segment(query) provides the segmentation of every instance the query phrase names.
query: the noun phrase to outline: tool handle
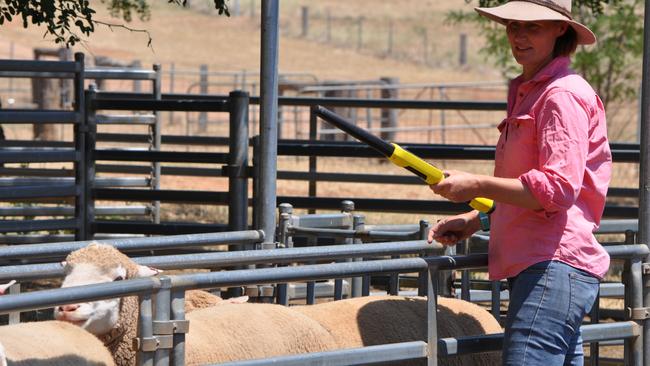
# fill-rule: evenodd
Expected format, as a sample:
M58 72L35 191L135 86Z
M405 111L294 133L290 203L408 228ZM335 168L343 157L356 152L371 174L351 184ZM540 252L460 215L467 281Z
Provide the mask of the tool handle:
M324 120L354 137L378 151L384 156L389 157L393 154L393 147L390 143L380 138L357 126L351 122L335 113L321 106L316 106L315 110L315 114Z
M393 143L395 149L393 153L389 158L393 163L410 171L417 175L429 185L435 185L442 181L445 177L443 171L428 163L422 159L410 152ZM494 201L486 198L479 197L471 200L468 204L473 208L481 212L490 213L495 209Z

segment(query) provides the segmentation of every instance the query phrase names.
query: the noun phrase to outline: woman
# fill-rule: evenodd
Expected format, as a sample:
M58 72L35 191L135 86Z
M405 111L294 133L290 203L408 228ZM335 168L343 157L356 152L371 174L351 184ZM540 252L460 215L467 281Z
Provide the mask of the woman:
M496 149L494 177L451 171L442 183L430 187L434 192L454 202L467 201L474 197L489 197L497 202L496 209L489 217L474 211L440 220L430 231L429 238L450 246L482 228L491 232L489 248L489 273L492 280L507 279L510 287L510 301L505 328L503 365L583 365L582 341L579 327L585 314L589 312L597 295L599 282L609 268L609 256L593 235L601 219L611 172L611 155L606 134L606 120L602 102L587 82L569 69L570 56L579 44L595 44L595 36L587 27L571 19L570 0L511 1L498 7L474 9L480 14L505 25L512 54L522 68L522 74L510 82L507 117L498 127L501 133Z

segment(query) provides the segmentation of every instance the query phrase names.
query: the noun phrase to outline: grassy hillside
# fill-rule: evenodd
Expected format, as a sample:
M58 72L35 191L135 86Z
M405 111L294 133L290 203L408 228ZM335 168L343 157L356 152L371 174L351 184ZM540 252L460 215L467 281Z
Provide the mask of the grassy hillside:
M302 72L314 74L320 79L375 79L382 76L399 77L402 82L434 82L496 80L500 75L484 65L480 57L476 54L478 37L473 36L471 29L454 29L443 24L444 14L451 9L472 9L462 0L427 1L409 0L394 2L371 0L342 1L338 0L309 1L305 0L282 0L280 6L281 13L280 72ZM172 63L179 68L208 64L210 69L224 71L259 70L259 54L260 32L259 24L260 0L239 0L240 16L226 17L216 15L209 7L210 0L193 0L191 10L169 5L164 1L152 1L152 16L149 22L133 21L128 27L148 30L153 39L153 48L147 48L147 35L116 28L100 27L92 37L74 50L91 55L107 56L128 61L139 58L144 64L161 63L164 67ZM311 15L322 18L328 12L335 19L346 17L352 20L364 16L364 38L368 48L386 41L386 26L392 21L395 33L394 42L396 49L407 42L415 42L413 47L408 46L401 52L408 52L422 46L426 40L418 38L418 34L427 31L426 45L429 59L429 66L406 59L391 59L366 48L360 50L337 42L327 43L320 41L318 35L305 39L300 37L301 6L309 6ZM14 58L31 58L33 47L55 47L51 41L43 38L43 30L38 28L24 29L18 21L0 28L0 57L9 57L10 43L14 43ZM458 36L460 32L468 33L469 65L463 68L456 66L458 47ZM340 22L334 24L334 37L356 37L356 28L344 27ZM104 9L100 9L97 19L115 23L122 23L111 18ZM312 24L315 33L318 29L318 23L315 19ZM255 6L254 16L250 10L251 4Z

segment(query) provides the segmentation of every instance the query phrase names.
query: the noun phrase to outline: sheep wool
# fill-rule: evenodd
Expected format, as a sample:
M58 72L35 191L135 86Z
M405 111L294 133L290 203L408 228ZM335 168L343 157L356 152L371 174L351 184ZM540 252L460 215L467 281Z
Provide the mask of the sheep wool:
M121 298L118 326L109 333L99 337L112 354L117 365L136 365L136 352L132 346L132 340L137 337L137 330L139 307L137 296ZM72 266L82 263L91 263L103 269L108 269L122 266L127 271L127 279L134 278L138 275L138 265L127 256L110 245L94 243L71 253L66 258L67 265ZM186 312L219 303L222 298L199 290L187 291Z
M427 304L425 298L392 296L373 296L371 297L362 297L307 306L295 306L293 309L315 320L328 330L336 340L339 348L351 348L419 340L427 341ZM439 338L466 336L502 332L501 327L489 312L474 304L462 300L440 297L438 301L437 321ZM438 364L452 366L497 365L501 364L499 352L439 358ZM392 364L399 365L427 365L425 360L413 360Z
M184 308L186 313L199 309L205 308L217 305L223 302L223 299L220 297L203 290L188 290L185 294L185 304Z
M69 323L57 321L43 321L41 322L31 322L12 325L0 326L0 342L4 346L8 365L42 366L114 366L112 355L95 336L76 326Z
M328 331L315 321L285 306L272 304L226 304L216 307L198 310L188 314L186 318L190 320L190 330L186 337L186 364L189 366L278 356L332 350L337 348L337 344Z

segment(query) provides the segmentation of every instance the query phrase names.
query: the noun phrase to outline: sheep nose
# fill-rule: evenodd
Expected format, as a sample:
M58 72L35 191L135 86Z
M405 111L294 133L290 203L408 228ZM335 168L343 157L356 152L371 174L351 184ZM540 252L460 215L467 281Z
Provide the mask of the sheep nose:
M80 307L79 306L78 304L67 304L69 305L65 305L59 306L58 310L62 312L71 312L76 310Z

